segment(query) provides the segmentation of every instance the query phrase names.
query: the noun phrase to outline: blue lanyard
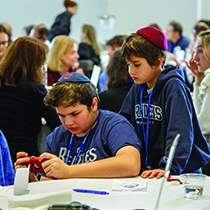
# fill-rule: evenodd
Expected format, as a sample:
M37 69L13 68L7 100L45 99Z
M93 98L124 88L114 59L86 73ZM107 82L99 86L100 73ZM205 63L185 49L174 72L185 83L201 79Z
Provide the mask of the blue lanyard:
M85 136L83 141L79 149L75 159L74 160L73 165L75 164L78 157L79 157L80 153L81 152L83 148L87 138L89 134L92 129L96 124L98 120L99 116L99 113L98 115L92 126L88 132ZM72 144L74 136L74 134L71 134L71 137L68 150L67 155L65 162L67 165L69 160Z
M146 166L148 166L148 140L149 130L149 126L150 110L150 104L151 100L152 92L154 88L152 90L150 93L148 102L147 115L147 123L146 136L145 133L144 125L143 116L143 111L142 96L144 89L146 85L146 83L145 83L141 90L140 100L141 116L142 123L143 135L145 143L146 155Z

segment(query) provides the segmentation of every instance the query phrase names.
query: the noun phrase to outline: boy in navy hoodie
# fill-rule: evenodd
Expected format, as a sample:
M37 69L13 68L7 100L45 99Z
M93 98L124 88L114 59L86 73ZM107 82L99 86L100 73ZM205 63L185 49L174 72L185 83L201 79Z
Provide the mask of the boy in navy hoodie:
M180 70L173 66L164 66L166 56L167 44L167 40L164 33L153 27L146 27L140 29L126 38L122 46L122 53L126 59L129 67L129 72L135 82L132 87L125 100L119 113L125 116L134 126L140 138L142 144L141 159L141 177L144 178L162 177L165 173L164 169L168 158L170 148L175 137L179 132L180 138L171 168L171 175L178 175L182 173L201 172L201 167L210 161L210 155L206 141L202 134L197 118L190 93L184 82Z

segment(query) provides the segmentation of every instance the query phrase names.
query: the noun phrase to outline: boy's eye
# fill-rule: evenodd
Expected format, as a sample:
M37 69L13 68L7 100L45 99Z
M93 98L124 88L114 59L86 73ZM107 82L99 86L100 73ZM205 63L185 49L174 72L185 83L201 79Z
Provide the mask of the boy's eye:
M80 113L72 113L73 116L75 116L79 114Z
M136 67L140 66L140 64L134 64L135 68Z

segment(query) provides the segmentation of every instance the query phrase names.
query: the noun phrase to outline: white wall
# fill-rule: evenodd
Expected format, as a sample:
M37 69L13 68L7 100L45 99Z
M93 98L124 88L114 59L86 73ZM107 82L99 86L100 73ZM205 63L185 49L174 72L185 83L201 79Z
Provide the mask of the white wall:
M6 22L10 24L13 30L13 40L17 36L22 34L22 30L24 26L32 24L37 25L43 22L49 29L52 24L56 16L57 15L62 12L65 11L65 7L63 5L63 0L0 0L0 22ZM78 9L78 13L74 16L72 18L71 37L79 41L79 36L81 25L88 23L92 25L97 28L98 22L97 17L103 15L107 13L108 7L107 0L79 0L75 2L77 2L79 6Z
M157 23L161 27L164 32L166 31L167 25L170 21L174 20L180 22L183 26L183 31L184 35L190 35L191 29L196 21L196 12L197 0L131 0L133 1L127 0L109 0L109 11L111 14L115 14L116 18L116 32L124 34L134 32L138 29L142 27L147 26L152 23ZM119 8L117 10L114 8Z
M79 34L81 25L85 23L91 23L98 31L98 16L106 14L116 16L115 27L115 34L129 34L135 31L139 28L155 22L159 24L163 31L166 31L167 24L172 20L179 21L183 26L184 35L190 36L191 30L197 20L199 13L201 18L210 19L210 15L209 11L210 5L210 0L76 0L79 5L78 12L72 19L72 31L70 36L78 41L79 41ZM22 28L27 25L44 23L49 28L53 22L56 15L63 11L64 11L63 0L0 0L0 22L7 22L12 26L13 32L13 39L18 35L22 35ZM200 14L198 11L198 2L201 7Z

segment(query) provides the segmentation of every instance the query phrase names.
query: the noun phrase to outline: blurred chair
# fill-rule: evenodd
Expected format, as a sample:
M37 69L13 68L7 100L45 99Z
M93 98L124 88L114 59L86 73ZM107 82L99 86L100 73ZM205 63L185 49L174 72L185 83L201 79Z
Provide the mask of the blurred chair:
M98 86L99 76L101 72L101 67L100 67L96 65L94 65L90 80L91 80L91 81L95 86L95 88L96 86L98 90Z
M88 78L91 78L92 73L94 64L94 61L90 59L80 59L82 60L78 60L79 64L79 68L82 68L85 74Z

